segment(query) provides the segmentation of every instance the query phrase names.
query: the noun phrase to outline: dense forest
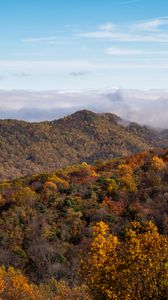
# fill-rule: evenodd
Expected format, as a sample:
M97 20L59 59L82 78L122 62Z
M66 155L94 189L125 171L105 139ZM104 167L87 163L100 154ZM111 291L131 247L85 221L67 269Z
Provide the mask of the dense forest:
M60 169L47 173L36 174L10 180L0 181L0 296L2 300L29 300L94 299L115 299L119 300L152 299L168 299L168 207L168 149L158 149L156 150L147 150L128 156L106 160L97 160L93 165L85 162ZM96 116L96 118L115 118L110 115ZM67 121L62 119L60 123ZM121 127L123 131L128 129Z
M150 128L144 127L134 123L125 122L117 116L111 113L101 114L97 114L87 110L83 110L58 120L50 122L32 123L28 123L23 121L11 120L1 120L0 123L0 179L13 178L36 173L49 172L56 168L64 167L64 166L85 161L92 164L95 160L104 159L109 159L115 157L124 157L144 150L148 150L154 147L168 147L168 134L167 130L157 131Z
M0 251L0 300L168 300L168 0L15 0L0 0Z

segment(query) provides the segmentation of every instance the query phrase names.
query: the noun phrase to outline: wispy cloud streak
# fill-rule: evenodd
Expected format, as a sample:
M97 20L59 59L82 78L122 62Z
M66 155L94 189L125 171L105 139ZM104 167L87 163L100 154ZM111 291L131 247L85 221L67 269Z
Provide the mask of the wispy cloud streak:
M164 43L168 43L168 27L164 28L164 26L168 25L168 17L163 17L155 19L137 22L136 22L129 24L117 24L111 23L109 22L98 27L98 30L94 31L80 33L78 36L85 38L102 39L114 41L127 42L144 42L148 43L151 42Z
M168 56L168 51L153 51L145 50L135 49L116 47L109 47L111 48L107 48L105 51L106 54L117 56L144 56L159 55Z
M123 1L119 2L119 1L115 3L112 4L112 6L122 6L132 4L138 3L143 1L141 0L129 0L127 1Z

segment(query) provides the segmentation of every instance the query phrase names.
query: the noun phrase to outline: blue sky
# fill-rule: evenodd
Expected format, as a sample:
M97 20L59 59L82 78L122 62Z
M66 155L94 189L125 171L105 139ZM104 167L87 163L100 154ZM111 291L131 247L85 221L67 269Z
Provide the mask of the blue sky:
M167 88L168 78L168 0L162 0L38 0L31 0L27 1L17 0L0 0L0 89L6 90L19 89L31 90L76 89L107 89L115 87L123 89L163 89Z

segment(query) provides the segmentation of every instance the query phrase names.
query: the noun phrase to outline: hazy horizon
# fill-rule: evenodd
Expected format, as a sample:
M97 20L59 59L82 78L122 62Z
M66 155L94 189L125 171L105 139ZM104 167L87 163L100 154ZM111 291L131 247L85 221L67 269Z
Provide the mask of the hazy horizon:
M0 90L0 119L16 119L28 121L38 121L53 120L83 109L87 109L98 113L109 112L116 114L125 120L136 122L142 125L146 125L157 128L168 128L167 122L168 118L168 90L150 90L120 89L115 87L115 88L79 90L61 90L39 91L17 90L6 91L4 90Z

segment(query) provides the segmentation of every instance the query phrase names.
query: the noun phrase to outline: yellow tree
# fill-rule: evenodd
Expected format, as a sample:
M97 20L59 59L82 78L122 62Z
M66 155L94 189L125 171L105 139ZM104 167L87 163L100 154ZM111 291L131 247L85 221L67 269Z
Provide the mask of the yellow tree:
M93 229L93 238L88 258L82 262L82 273L86 281L92 292L96 297L96 299L133 300L147 300L151 299L156 300L167 299L168 295L168 288L167 284L168 274L167 266L168 256L168 242L166 237L159 235L156 227L153 223L149 222L142 224L135 222L131 223L129 227L126 231L123 240L119 241L118 238L109 233L108 225L100 221Z
M164 169L166 166L166 165L162 158L160 158L157 156L153 156L151 163L151 164L155 171L156 170L160 170L160 171Z
M109 235L109 230L108 225L103 222L98 222L93 228L93 239L90 250L88 258L82 261L82 274L84 277L93 294L96 296L96 299L104 299L105 296L107 296L107 299L117 299L116 296L115 289L111 289L110 287L107 287L109 279L109 275L112 279L117 277L116 271L117 259L117 251L116 249L119 243L118 238L110 234ZM109 259L111 259L112 264L109 265Z
M134 193L137 191L136 183L133 175L133 170L130 166L125 164L121 164L120 166L119 164L118 171L120 178L121 189L122 188L124 190Z

